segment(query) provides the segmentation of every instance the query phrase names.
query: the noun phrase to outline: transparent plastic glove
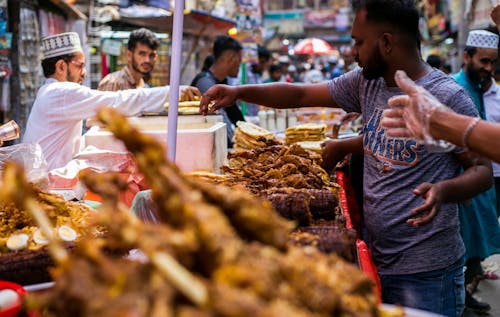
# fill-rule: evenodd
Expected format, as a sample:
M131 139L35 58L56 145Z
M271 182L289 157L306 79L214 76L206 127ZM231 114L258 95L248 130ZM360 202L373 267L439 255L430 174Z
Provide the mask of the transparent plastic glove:
M443 140L437 140L432 137L429 131L429 119L434 111L452 111L442 104L424 88L417 85L408 77L404 71L398 70L395 75L395 80L397 84L407 95L396 96L389 99L388 104L390 108L384 111L384 116L382 120L382 127L385 128L388 136L397 137L411 137L424 144L427 150L433 152L442 152L451 151L455 146Z

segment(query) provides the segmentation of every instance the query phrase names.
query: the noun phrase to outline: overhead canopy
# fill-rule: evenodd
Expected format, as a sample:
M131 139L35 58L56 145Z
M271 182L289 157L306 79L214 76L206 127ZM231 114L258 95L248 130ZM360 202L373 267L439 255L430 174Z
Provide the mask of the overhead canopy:
M228 30L236 25L236 21L215 16L212 15L207 12L198 10L192 10L184 14L184 19L183 32L189 34L199 34L210 35L225 34ZM173 15L168 16L152 17L132 17L120 16L120 21L126 23L149 28L154 30L168 33L172 33L173 23Z
M73 18L78 19L87 20L87 16L86 16L80 11L73 6L67 3L66 1L62 0L50 0L50 2L58 7L70 17Z

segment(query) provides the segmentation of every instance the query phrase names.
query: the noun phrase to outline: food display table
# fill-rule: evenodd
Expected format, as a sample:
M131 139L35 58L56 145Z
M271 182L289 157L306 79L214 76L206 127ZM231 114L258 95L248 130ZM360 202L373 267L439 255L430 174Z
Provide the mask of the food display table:
M222 121L221 116L212 116L190 115L188 116L179 116L177 136L177 143L176 164L183 171L203 170L218 173L225 161L227 156L227 133L226 126ZM83 147L93 146L99 149L120 152L126 151L122 142L115 139L111 132L99 126L93 126L83 135L82 139ZM130 123L147 135L152 136L166 146L167 140L167 135L168 121L166 116L144 116L142 117L133 117L129 118Z

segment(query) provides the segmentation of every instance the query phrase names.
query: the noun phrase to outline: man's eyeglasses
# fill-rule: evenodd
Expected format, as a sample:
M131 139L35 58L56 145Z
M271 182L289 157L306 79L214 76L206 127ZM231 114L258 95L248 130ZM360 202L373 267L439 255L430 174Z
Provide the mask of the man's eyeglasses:
M85 68L85 63L83 62L78 62L73 60L69 62L71 63L77 67L77 68L81 69Z

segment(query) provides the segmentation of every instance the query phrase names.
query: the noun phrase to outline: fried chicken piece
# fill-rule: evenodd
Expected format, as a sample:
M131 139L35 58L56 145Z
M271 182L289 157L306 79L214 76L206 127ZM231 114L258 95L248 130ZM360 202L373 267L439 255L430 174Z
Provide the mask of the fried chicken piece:
M157 316L174 316L171 312L172 302L175 292L166 280L151 273L153 269L150 265L145 265L139 262L118 258L109 258L104 254L99 254L96 258L80 253L86 251L79 248L76 254L72 255L71 266L65 267L59 267L52 272L55 282L54 287L48 292L43 292L31 295L28 304L32 308L42 308L43 316ZM158 302L161 302L162 314L158 314Z
M193 187L200 189L207 201L219 207L229 220L240 236L249 241L256 240L268 245L272 245L278 249L282 250L286 249L288 233L295 227L294 224L278 216L274 211L271 204L267 201L261 200L252 195L244 190L234 190L224 186L213 186L202 183L192 183Z
M375 316L376 299L373 293L373 284L369 278L358 273L358 269L342 260L335 255L327 256L313 249L305 249L292 247L283 255L271 248L252 243L241 251L235 262L223 264L214 274L213 279L216 284L224 284L234 288L246 290L269 302L279 299L285 300L294 307L303 307L306 311L330 316L348 312L345 316L357 316L362 313L368 316Z
M165 151L161 144L153 138L139 133L133 126L129 124L126 118L113 109L109 108L103 108L98 113L98 118L113 132L116 137L124 142L128 150L135 154L139 169L145 176L148 183L152 190L152 197L158 208L158 214L162 221L174 227L192 226L201 244L199 251L200 267L208 274L222 262L227 261L233 257L242 242L226 217L221 213L219 208L204 201L202 192L191 185L188 177L182 174L175 165L167 161L164 155Z

